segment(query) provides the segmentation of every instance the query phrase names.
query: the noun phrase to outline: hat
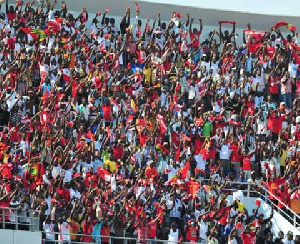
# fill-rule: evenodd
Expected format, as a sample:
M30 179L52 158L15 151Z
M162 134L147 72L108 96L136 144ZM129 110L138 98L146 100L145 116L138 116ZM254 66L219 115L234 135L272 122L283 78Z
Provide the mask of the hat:
M285 106L285 102L281 102L280 105L281 106Z
M287 236L293 236L293 232L292 231L288 231L287 234Z

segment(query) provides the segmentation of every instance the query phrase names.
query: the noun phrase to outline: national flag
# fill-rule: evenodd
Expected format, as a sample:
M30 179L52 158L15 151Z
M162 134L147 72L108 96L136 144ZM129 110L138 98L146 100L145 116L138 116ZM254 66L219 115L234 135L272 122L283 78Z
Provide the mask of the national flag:
M181 18L183 15L180 13L176 12L172 15L176 18Z
M185 180L187 176L190 168L190 162L188 161L183 167L180 171L180 179L184 180L184 178Z
M70 37L62 37L60 42L63 44L65 44L69 42L70 41Z
M69 83L71 79L70 74L70 72L68 68L64 68L63 71L63 79L64 81Z
M33 39L39 40L40 42L44 40L47 36L46 32L43 30L39 29L23 28L23 27L19 29L21 30L25 33L30 35Z
M223 20L224 21L219 21L219 23L220 25L225 24L235 24L236 22L235 21L231 21Z
M31 33L34 33L38 35L38 39L40 42L44 41L47 36L48 30L46 31L39 29L31 29Z
M56 18L58 19L48 21L47 23L47 27L48 29L52 29L54 33L60 32L61 26L62 18Z
M140 10L139 6L137 2L135 2L135 4L136 12L140 12Z
M168 130L163 117L161 115L157 115L157 121L159 122L160 126L160 130L161 134L165 134Z
M284 26L288 29L290 29L292 31L296 31L296 27L293 25L284 21L280 21L276 23L275 28L276 29L278 29Z
M149 179L153 177L155 177L159 174L158 173L155 168L148 167L145 172L145 176Z
M165 182L165 185L168 186L174 185L175 184L180 185L183 183L178 179L177 175L174 175L169 181Z
M105 42L106 44L106 42L105 38L99 38L98 40L99 46L99 50L102 51L106 49Z
M21 28L20 29L20 30L27 34L28 34L34 39L38 39L39 38L38 34L37 34L33 32L30 31L33 29L29 28L25 28L23 27Z
M40 70L41 84L44 83L45 79L48 74L48 68L47 70L46 65L44 65L40 64L39 67L40 65Z
M180 82L177 82L175 89L174 97L173 98L173 102L176 103L177 103L178 99L178 94L180 87Z
M195 199L199 190L200 186L201 186L200 183L199 183L195 181L191 181L188 183L187 192L187 193L191 195L193 200L194 199Z
M267 32L268 31L263 31L251 30L248 29L244 30L245 33L249 40L250 37L252 37L256 42L260 41Z
M180 155L181 151L180 153L180 148L178 148L175 154L174 161L176 161L174 162L179 161Z
M130 163L135 164L136 162L136 158L133 154L130 158Z
M86 137L92 141L95 141L95 136L91 131L90 129L86 134Z
M97 168L99 176L104 180L108 182L110 182L111 178L111 173L104 169L100 167L98 167L98 170Z
M134 100L132 98L131 101L131 107L133 112L136 113L138 109L137 105L136 105Z

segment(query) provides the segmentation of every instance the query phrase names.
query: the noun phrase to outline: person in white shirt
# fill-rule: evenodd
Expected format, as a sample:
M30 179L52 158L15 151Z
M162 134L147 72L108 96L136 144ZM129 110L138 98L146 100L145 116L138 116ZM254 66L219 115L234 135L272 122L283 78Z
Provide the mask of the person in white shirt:
M230 169L230 162L229 160L231 152L230 147L230 146L227 142L226 144L226 139L223 139L222 144L220 149L217 149L218 153L219 151L220 160L222 164L223 170L223 174L226 175L229 173Z
M50 243L48 244L52 243L51 241L55 240L55 234L53 234L54 232L54 223L51 221L50 216L49 214L46 219L43 223L43 229L46 233L46 241L45 243ZM48 241L49 239L49 242Z

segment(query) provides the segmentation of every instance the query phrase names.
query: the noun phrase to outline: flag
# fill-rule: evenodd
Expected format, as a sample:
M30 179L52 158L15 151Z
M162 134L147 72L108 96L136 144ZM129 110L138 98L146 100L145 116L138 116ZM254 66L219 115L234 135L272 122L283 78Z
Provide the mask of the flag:
M194 181L190 181L188 185L188 189L187 190L188 194L191 194L193 200L194 199L195 199L199 190L200 186L201 186L200 183Z
M131 107L133 112L136 113L138 109L137 105L136 105L134 100L132 98L131 101Z
M180 13L176 12L172 15L177 18L181 18L183 15Z
M44 83L45 79L48 74L48 71L45 65L40 64L40 73L41 81L41 85Z
M86 134L86 137L92 141L95 141L95 137L94 134L93 135L90 129Z
M161 115L157 115L157 121L159 122L160 126L160 130L161 134L165 134L168 130L163 117Z
M179 161L180 155L180 148L178 148L175 154L174 161L176 161L174 162Z
M155 168L152 168L148 167L145 172L145 176L149 179L152 177L154 177L158 175L158 173Z
M99 46L99 50L102 51L106 49L105 42L106 44L106 42L105 38L100 38L99 40L98 38Z
M29 28L22 28L24 27L20 28L20 30L27 34L28 34L34 39L38 39L39 38L38 34L37 34L33 32L30 31L33 29Z
M40 42L44 41L47 36L46 32L47 32L49 31L45 31L40 29L31 29L31 33L34 33L38 35L38 39Z
M176 103L177 103L178 99L178 94L180 87L180 82L177 82L175 89L174 97L173 98L173 102Z
M116 106L117 106L119 110L121 107L113 98L109 98L111 103Z
M136 157L132 155L130 158L130 162L131 164L135 164L136 162Z
M225 24L234 24L237 22L233 21L229 21L223 20L225 21L219 21L219 23L220 25Z
M249 37L247 38L251 37L256 41L258 41L262 39L263 37L267 32L268 31L263 31L251 30L248 29L244 30L245 34Z
M68 37L62 37L60 42L63 44L65 44L69 42L70 40L70 38Z
M137 2L135 2L135 4L136 12L140 12L140 10L139 6Z
M40 41L40 42L44 40L47 36L46 32L43 30L39 29L23 28L23 27L19 29L21 30L27 34L29 34L32 38Z
M284 21L280 21L276 23L275 28L276 29L278 29L284 26L288 29L290 29L292 31L296 31L296 27L293 25Z
M169 181L165 182L165 185L168 186L175 184L181 185L183 183L178 179L177 175L174 175Z
M99 176L104 180L108 182L110 182L111 178L111 176L110 172L109 172L106 170L100 167L98 167L98 170L97 168Z
M63 71L63 79L64 81L69 83L71 79L70 76L70 72L68 68L64 68Z
M52 29L54 33L59 32L61 28L61 24L60 24L62 20L61 18L56 18L58 19L48 21L47 23L47 27L48 29Z
M190 162L188 161L183 167L180 171L180 179L184 180L184 178L185 180L187 176L190 168Z

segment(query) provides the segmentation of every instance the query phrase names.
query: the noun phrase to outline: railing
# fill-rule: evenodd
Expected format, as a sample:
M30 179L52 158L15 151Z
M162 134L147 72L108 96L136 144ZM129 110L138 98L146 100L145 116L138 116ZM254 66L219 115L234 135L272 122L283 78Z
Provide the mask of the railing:
M82 237L92 237L94 242L91 243L95 243L100 244L102 239L109 239L109 244L113 243L113 240L121 240L125 241L122 243L128 243L126 242L135 243L143 243L147 244L156 243L168 243L172 244L179 243L186 244L191 242L173 241L154 239L141 239L134 237L124 237L112 236L96 235L76 234L63 234L59 232L48 232L42 231L42 233L47 234L58 235L59 237L61 236L65 236L69 237L61 240L57 240L43 239L43 241L50 241L53 243L66 243L70 242L73 244L85 244L90 243L92 242L88 242L73 240L71 240L71 236ZM192 242L195 243L207 243L204 241L202 242ZM80 238L75 238L78 239Z
M26 210L26 216L22 215L18 215L18 212L23 211L16 208L0 208L0 212L2 229L8 229L12 228L16 230L20 230L20 227L25 227L26 230L35 231L39 231L39 227L40 217L39 218L40 211L36 210ZM12 218L16 220L15 221L11 221L5 220L8 218L9 220L11 216L10 216L13 211L13 215ZM28 219L26 220L30 222L20 222L20 218Z
M228 182L234 185L247 185L247 189L246 190L230 188L221 188L224 190L232 192L239 190L240 190L248 197L250 197L251 193L256 194L261 198L268 204L275 207L276 210L282 215L296 228L300 227L300 216L296 213L288 206L279 199L262 185L254 184L256 183L238 182ZM276 200L283 206L284 206L287 211L286 212L284 211L271 201L268 199L268 195L270 195ZM256 190L252 190L252 188L256 188L257 190L258 186L263 192L262 194L261 192Z

